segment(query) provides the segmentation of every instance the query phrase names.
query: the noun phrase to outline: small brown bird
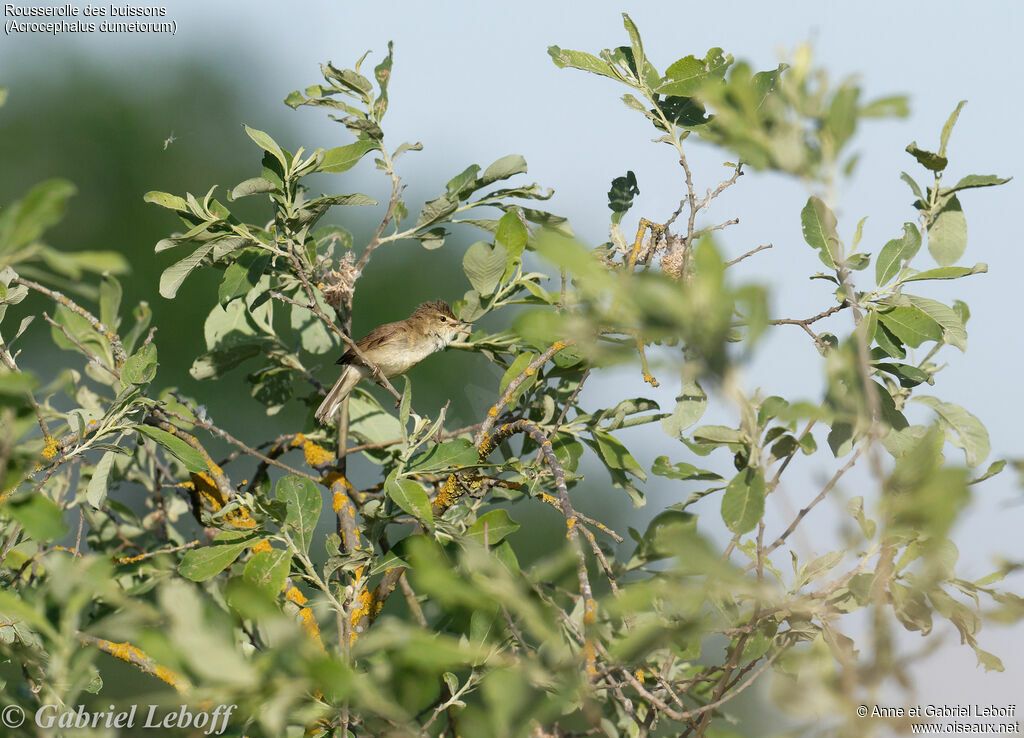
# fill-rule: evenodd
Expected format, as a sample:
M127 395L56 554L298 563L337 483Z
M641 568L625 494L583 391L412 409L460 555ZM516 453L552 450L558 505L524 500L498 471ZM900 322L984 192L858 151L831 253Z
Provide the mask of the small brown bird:
M403 374L429 355L447 347L459 333L470 334L465 327L469 324L457 318L447 303L439 300L420 305L408 319L380 325L356 343L360 351L388 378ZM318 423L328 424L344 400L360 380L373 373L350 348L336 363L346 366L315 414Z

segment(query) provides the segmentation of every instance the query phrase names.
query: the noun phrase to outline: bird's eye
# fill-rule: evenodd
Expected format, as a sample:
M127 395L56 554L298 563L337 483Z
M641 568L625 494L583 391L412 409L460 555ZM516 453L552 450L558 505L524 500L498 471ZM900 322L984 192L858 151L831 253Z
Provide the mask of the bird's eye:
M445 323L447 322L447 318L445 316L441 316L440 318L440 322Z

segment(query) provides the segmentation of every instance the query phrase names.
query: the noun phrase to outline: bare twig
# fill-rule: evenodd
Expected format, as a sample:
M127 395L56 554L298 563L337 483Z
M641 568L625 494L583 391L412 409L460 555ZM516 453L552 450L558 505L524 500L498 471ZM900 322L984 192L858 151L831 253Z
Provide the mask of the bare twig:
M736 258L725 263L725 267L729 267L763 250L769 249L773 248L773 244L767 244L761 245L743 254Z
M848 462L834 474L818 495L806 506L800 510L796 517L783 533L770 545L765 549L763 555L767 556L783 544L788 537L794 532L803 519L815 506L821 502L834 487L842 476L855 464L863 449L859 447L853 454ZM754 567L756 563L752 562L743 570L748 571Z
M116 366L120 367L127 358L121 339L115 332L100 321L95 316L61 293L50 289L38 283L20 276L17 276L12 280L49 297L87 320L93 328L110 342Z

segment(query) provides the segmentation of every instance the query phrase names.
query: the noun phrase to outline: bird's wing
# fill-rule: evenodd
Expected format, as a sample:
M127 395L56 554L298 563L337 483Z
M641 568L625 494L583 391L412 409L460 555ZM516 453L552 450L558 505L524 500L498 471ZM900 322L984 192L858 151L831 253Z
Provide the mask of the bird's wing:
M401 321L397 321L379 326L357 342L357 345L364 353L377 347L391 339L397 330ZM355 364L361 364L355 353L350 349L343 354L336 363L340 365Z

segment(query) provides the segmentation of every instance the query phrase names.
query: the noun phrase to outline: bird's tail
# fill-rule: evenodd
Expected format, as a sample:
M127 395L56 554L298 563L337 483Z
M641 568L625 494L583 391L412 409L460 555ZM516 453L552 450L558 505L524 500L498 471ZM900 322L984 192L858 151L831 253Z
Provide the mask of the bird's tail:
M340 376L315 413L316 420L323 425L329 424L343 401L362 378L363 374L358 367L350 365L344 368Z

